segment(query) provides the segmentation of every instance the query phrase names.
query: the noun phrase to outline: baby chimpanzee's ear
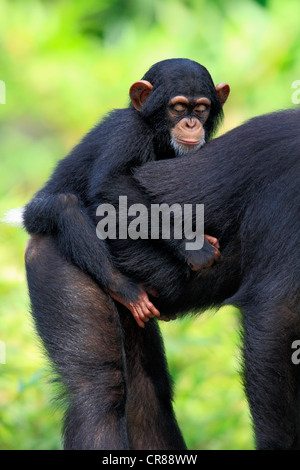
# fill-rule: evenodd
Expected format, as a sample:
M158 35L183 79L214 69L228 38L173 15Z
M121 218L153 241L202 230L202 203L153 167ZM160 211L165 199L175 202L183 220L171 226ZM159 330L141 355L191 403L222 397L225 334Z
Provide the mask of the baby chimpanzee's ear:
M230 88L228 84L226 83L218 83L220 84L216 85L216 90L220 101L222 106L223 106L226 101L228 97L230 92Z
M140 111L142 106L145 102L147 99L149 94L153 87L151 83L145 80L141 80L134 83L133 84L130 89L129 94L133 105L136 110Z

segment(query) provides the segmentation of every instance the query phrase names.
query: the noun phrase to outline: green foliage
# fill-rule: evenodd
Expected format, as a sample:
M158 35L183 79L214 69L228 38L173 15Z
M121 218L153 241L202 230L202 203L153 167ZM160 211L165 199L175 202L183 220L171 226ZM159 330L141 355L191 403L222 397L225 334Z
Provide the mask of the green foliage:
M211 1L205 0L130 0L126 2L119 0L51 0L0 0L0 79L6 83L6 104L0 104L0 153L1 163L0 186L0 217L6 210L24 205L48 177L55 164L103 114L112 108L127 105L129 85L141 76L156 61L172 57L188 57L198 61L208 68L216 82L227 81L231 86L231 96L225 107L225 122L222 132L257 114L291 106L292 82L299 79L300 47L300 2L296 0L285 2L278 0ZM164 324L163 328L170 368L176 384L176 411L189 448L214 449L244 449L253 447L249 414L238 375L239 313L227 307L215 315ZM0 224L0 297L0 339L6 345L6 364L0 364L0 449L60 449L59 427L61 412L52 408L52 386L48 385L49 369L40 349L31 324L23 261L23 252L27 236L19 229Z

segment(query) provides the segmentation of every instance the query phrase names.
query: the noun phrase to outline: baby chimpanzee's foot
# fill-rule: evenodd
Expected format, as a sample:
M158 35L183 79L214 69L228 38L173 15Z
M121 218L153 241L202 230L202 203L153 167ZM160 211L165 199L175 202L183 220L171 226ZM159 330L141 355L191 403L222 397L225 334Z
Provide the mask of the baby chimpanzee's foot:
M139 285L139 294L137 298L133 301L125 301L122 297L118 296L112 292L109 292L110 296L115 300L125 306L132 314L138 325L142 328L144 328L146 323L148 322L150 318L159 317L160 313L149 299L146 289L152 296L159 297L155 290Z

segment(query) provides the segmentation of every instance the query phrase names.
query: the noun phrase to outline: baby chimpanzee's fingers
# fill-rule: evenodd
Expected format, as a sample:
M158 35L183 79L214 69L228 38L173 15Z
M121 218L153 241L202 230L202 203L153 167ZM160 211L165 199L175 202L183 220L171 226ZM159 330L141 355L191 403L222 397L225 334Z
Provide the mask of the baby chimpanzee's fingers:
M134 303L127 304L127 308L131 311L137 323L140 327L144 328L146 322L148 322L150 318L159 317L160 313L155 307L149 299L147 294L145 291L141 291L138 301Z
M134 314L134 317L139 327L144 328L145 326L145 325L144 321L140 319L139 315L135 316Z
M131 307L130 310L133 316L139 327L144 328L145 325L144 324L143 318L141 318L142 315L140 306L136 304L134 304L129 307Z
M147 304L148 309L151 311L154 316L160 317L160 313L152 303L153 302L148 301Z
M204 236L209 243L219 250L220 249L220 245L218 239L209 235L207 235L205 234Z
M148 321L149 319L154 317L154 315L148 307L148 301L146 302L142 302L144 303L140 304L142 311L140 317L141 318L145 321Z

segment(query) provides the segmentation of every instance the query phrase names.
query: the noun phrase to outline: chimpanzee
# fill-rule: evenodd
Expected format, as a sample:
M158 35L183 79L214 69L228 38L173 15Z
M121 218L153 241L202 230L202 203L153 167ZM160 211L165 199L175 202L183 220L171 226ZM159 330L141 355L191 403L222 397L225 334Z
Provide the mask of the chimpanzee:
M102 202L102 193L113 181L118 187L118 181L130 174L137 167L147 162L164 158L171 158L187 154L193 149L200 148L213 134L223 115L222 108L229 94L229 87L225 82L214 87L211 77L206 68L196 62L186 59L170 59L158 63L151 67L142 80L135 82L130 89L131 104L129 108L115 110L91 131L83 139L64 160L60 162L51 178L27 206L24 215L25 226L29 233L34 234L44 233L55 234L56 240L63 256L74 263L82 270L90 274L114 299L123 304L130 310L140 326L144 328L144 323L159 313L147 295L146 290L155 295L151 287L136 283L134 278L129 278L116 269L116 263L109 251L105 241L98 239L91 220L83 208L96 206ZM218 242L215 237L205 235L204 245L192 265L188 251L181 254L187 258L192 269L196 269L219 258Z
M293 340L300 338L300 262L298 254L300 226L299 212L300 202L299 184L300 110L295 109L258 117L212 141L186 158L149 162L121 181L121 188L107 187L104 199L114 204L120 193L129 195L129 204L138 202L147 205L154 203L205 204L205 228L219 239L223 258L211 267L187 273L187 265L164 246L148 240L116 240L110 247L122 273L148 283L162 293L157 300L160 311L171 317L191 310L198 311L213 306L232 304L240 308L243 315L243 334L244 382L254 423L257 449L300 449L299 417L300 368L291 361ZM29 290L37 328L65 386L68 399L65 427L65 449L184 449L185 445L173 413L171 386L157 320L152 318L142 330L123 306L117 307L91 277L62 257L52 235L35 235L29 244L26 261Z

